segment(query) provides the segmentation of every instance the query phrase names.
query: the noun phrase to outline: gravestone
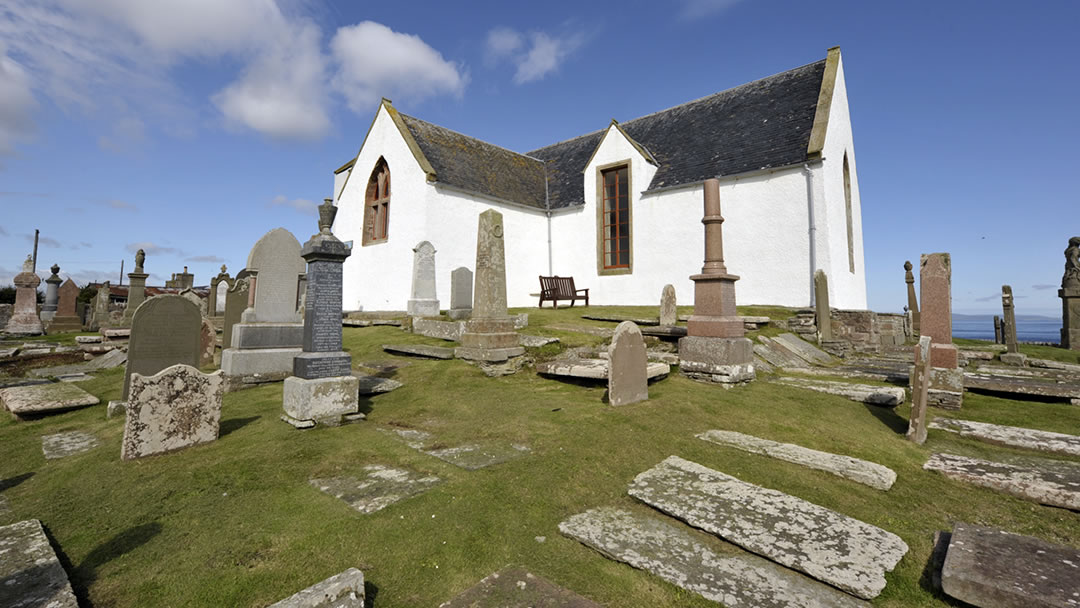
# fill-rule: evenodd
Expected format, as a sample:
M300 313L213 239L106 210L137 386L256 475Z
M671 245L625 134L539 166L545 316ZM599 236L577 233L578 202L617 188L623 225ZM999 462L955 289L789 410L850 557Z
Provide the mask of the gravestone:
M465 267L460 267L451 272L451 307L447 314L452 320L461 320L466 319L471 315L473 300L473 274L471 270Z
M200 367L204 367L213 363L217 339L217 332L212 322L204 316L201 320L200 333Z
M93 301L93 309L89 326L89 331L96 331L101 328L108 327L109 315L110 287L109 281L105 281L99 287L96 295Z
M1002 285L1003 326L1004 338L1007 352L1000 355L1000 359L1004 364L1023 366L1026 362L1026 355L1019 352L1018 347L1014 301L1012 289L1009 285Z
M51 321L57 313L59 295L58 289L63 280L58 275L60 268L56 263L51 268L51 274L45 281L47 285L44 302L42 307L40 316L42 321Z
M1000 316L995 315L993 319L994 325L995 344L1002 344L1004 340L1003 333L1003 328L1001 318Z
M499 362L524 353L524 348L520 346L520 336L515 332L514 323L507 310L505 250L502 214L490 208L479 215L474 283L474 308L460 341L462 346L454 350L458 358L491 362Z
M1065 251L1065 270L1062 281L1062 286L1058 293L1062 300L1063 318L1061 333L1061 347L1073 350L1080 350L1080 237L1073 236L1069 241L1069 245Z
M648 399L647 374L647 355L643 337L639 328L631 321L623 321L617 327L608 350L609 356L608 385L608 397L610 405L615 406L627 405Z
M49 334L56 333L78 331L82 329L82 323L78 314L77 301L80 289L69 277L58 289L58 301L56 314L47 325L47 330Z
M197 368L200 364L200 338L201 316L197 307L187 299L176 295L160 295L143 302L133 316L128 349L128 358L125 371L122 400L128 400L132 375L137 373L146 376L151 376L173 365L182 364Z
M216 317L220 317L224 315L227 294L228 290L232 288L234 281L227 272L227 266L223 264L219 274L211 279L207 307L207 316Z
M265 234L253 247L248 258L247 268L257 271L253 312L253 318L244 320L244 322L282 323L298 323L300 319L297 308L299 300L299 278L305 271L305 262L300 256L301 246L298 240L288 231L283 228L277 228Z
M906 435L907 439L921 445L925 442L927 435L926 414L931 367L930 362L930 338L922 335L916 349L915 364L911 373L912 383L912 400L909 418L909 425Z
M241 321L241 315L248 308L249 300L249 272L245 270L238 274L233 284L226 293L224 319L222 337L222 349L231 348L231 337L233 326Z
M833 341L832 325L831 320L831 311L829 303L828 280L826 273L820 269L815 271L814 276L816 322L818 330L819 343Z
M754 378L753 345L744 335L745 328L736 311L735 283L740 277L728 273L723 257L722 222L718 179L709 179L704 182L704 214L705 260L701 273L690 277L695 282L694 312L687 322L687 336L679 338L680 373L695 379L727 384L749 381Z
M912 271L913 266L910 261L905 261L904 265L905 273L905 282L907 286L907 309L911 315L913 331L914 335L920 335L921 316L920 314L918 300L916 296L914 285L914 277Z
M134 374L131 379L130 394L127 404L121 459L126 460L177 450L194 445L214 441L218 438L224 386L223 371L205 374L190 365L176 364L151 375ZM133 324L137 324L143 308L159 298L153 298L138 310Z
M187 288L181 291L179 295L190 301L198 307L201 316L207 316L207 301L200 296L192 288Z
M407 311L410 316L439 316L439 302L436 296L435 259L436 250L429 241L420 241L413 250L414 256L411 297L407 303Z
M351 375L351 356L342 350L342 265L351 253L349 246L337 239L330 231L337 209L328 198L319 208L319 231L304 244L301 255L307 263L307 291L303 327L303 352L294 358L291 376L285 379L283 393L284 420L300 428L307 428L317 423L337 424L350 417L358 417L358 379Z
M676 294L675 289L672 284L668 284L663 287L660 304L659 321L659 326L675 326L677 321Z
M948 253L922 254L920 261L920 290L922 307L920 333L931 337L930 355L932 368L928 396L929 404L948 409L958 409L962 406L963 392L963 372L958 367L958 351L952 340L951 285L951 259Z
M140 249L136 252L135 261L135 268L133 272L128 274L129 281L128 298L121 325L125 327L130 327L134 313L145 299L145 285L148 274L144 272L144 266L145 254L144 250Z
M3 331L9 334L27 336L44 334L44 330L37 309L36 290L42 281L33 271L33 258L28 255L22 266L22 271L14 277L13 282L16 288L16 299L12 314Z

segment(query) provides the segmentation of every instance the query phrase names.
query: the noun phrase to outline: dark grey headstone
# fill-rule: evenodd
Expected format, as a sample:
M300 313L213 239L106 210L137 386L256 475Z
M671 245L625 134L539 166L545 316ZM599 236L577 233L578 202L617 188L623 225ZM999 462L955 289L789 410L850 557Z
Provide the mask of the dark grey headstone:
M351 356L342 350L342 264L351 253L349 247L332 235L328 226L321 226L321 231L306 242L300 254L307 263L303 332L303 353L294 358L292 375L305 379L312 379L348 376L351 371Z
M173 365L182 364L198 369L201 355L201 312L195 304L182 296L174 295L160 295L145 301L135 312L132 321L122 399L128 400L131 375L136 372L144 376L151 376Z

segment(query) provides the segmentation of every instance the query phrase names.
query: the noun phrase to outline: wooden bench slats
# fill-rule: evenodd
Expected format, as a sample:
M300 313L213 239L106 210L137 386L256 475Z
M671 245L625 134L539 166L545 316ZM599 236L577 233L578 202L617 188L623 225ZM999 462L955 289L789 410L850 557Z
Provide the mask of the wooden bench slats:
M557 309L559 300L569 300L572 307L578 299L583 299L587 307L589 303L589 289L576 289L573 277L565 277L553 276L549 277L539 276L541 288L539 306L541 307L546 300L552 302L553 308Z

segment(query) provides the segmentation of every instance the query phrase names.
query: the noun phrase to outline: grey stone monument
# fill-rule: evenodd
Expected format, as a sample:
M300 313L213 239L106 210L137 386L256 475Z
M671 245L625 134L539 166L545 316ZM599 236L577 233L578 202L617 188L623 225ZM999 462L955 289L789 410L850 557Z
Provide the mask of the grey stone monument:
M337 424L351 417L362 417L358 412L359 379L351 375L351 356L342 350L342 264L351 253L349 247L334 236L331 229L337 209L329 199L319 207L319 232L304 244L301 255L307 263L307 285L303 329L303 352L295 357L293 364L293 375L285 379L283 393L284 420L300 428L307 428L319 422Z
M660 303L659 320L660 326L675 326L677 322L676 292L673 285L668 284L663 287Z
M1003 284L1002 289L1003 325L1004 335L1007 352L1002 354L1000 358L1002 362L1011 365L1024 365L1026 361L1026 355L1019 353L1016 329L1016 323L1014 307L1014 299L1011 286Z
M179 295L186 298L198 307L202 316L207 316L207 300L203 298L192 288L186 288L180 291Z
M214 441L218 438L224 389L224 377L220 370L212 374L204 374L192 366L177 363L154 374L134 374L132 378L120 459L127 460L181 449L194 445ZM179 296L166 295L162 298L175 298ZM154 297L147 304L159 299Z
M412 280L411 297L407 304L407 311L410 316L436 316L440 315L439 306L439 301L436 296L436 276L435 255L436 251L433 245L427 241L421 241L414 249L414 259Z
M611 406L619 406L634 403L648 399L647 374L647 354L643 336L637 325L631 321L623 321L617 326L608 350L609 355L608 378L608 399Z
M520 346L520 337L514 329L514 323L507 311L505 252L502 214L490 208L479 215L474 285L474 308L461 339L461 346L455 349L455 356L465 359L493 362L499 362L524 353L524 348Z
M42 321L50 321L55 317L58 306L59 292L59 287L63 280L58 275L60 268L56 263L51 268L51 275L44 281L47 284L44 303L42 307L40 317Z
M225 307L228 290L232 288L235 281L227 272L227 266L223 264L219 274L211 279L207 308L207 316L212 317L220 317L224 316Z
M148 274L144 272L144 268L145 252L140 248L135 255L135 268L133 272L128 274L129 281L128 298L121 325L125 327L131 326L133 316L135 312L145 299L145 285Z
M915 363L911 374L912 380L911 405L909 417L909 427L906 435L907 439L921 445L926 441L927 431L925 416L928 405L928 394L931 370L930 350L931 340L930 336L921 336L915 354Z
M918 300L916 296L914 285L913 266L910 261L905 261L904 265L905 273L905 282L907 286L907 309L911 315L913 332L915 336L920 335L920 316Z
M3 331L9 334L27 336L44 334L44 329L37 311L36 291L42 280L33 271L33 259L29 254L22 266L22 271L14 277L13 281L16 288L16 299L12 314Z
M1003 329L1001 317L996 315L993 318L994 327L995 343L1000 344L1004 342L1003 333Z
M48 333L57 333L78 331L82 330L82 323L78 314L78 297L81 290L69 277L58 289L58 301L56 314L46 327Z
M241 321L241 315L249 307L249 287L250 283L249 279L254 273L245 269L240 272L234 280L233 284L226 293L223 329L222 336L222 350L231 347L231 337L233 326Z
M109 281L105 281L99 287L95 296L89 326L89 331L94 331L109 325L109 306L111 289Z
M963 371L958 364L958 349L952 342L951 283L951 256L947 253L921 254L920 261L920 291L922 308L920 334L931 337L930 357L932 366L928 400L931 405L948 409L958 409L962 407L963 397Z
M1058 293L1062 300L1063 312L1063 320L1061 334L1061 347L1073 350L1080 350L1080 237L1073 236L1069 241L1069 245L1065 252L1065 270L1062 281L1062 286Z
M819 343L830 342L834 340L832 331L831 316L831 311L829 302L828 279L826 274L823 270L819 269L814 272L815 302L816 321L818 330Z
M179 295L162 295L146 300L133 315L123 387L122 400L128 401L132 374L137 373L146 376L151 376L168 367L178 364L183 364L198 369L200 362L200 346L201 314L194 304Z
M448 316L454 320L463 320L469 318L472 312L473 296L473 272L465 267L459 267L451 272L451 307L448 312Z

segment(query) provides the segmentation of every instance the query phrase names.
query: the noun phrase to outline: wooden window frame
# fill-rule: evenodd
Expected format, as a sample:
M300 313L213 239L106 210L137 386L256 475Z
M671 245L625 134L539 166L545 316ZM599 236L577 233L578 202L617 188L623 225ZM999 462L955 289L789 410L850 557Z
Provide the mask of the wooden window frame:
M596 190L597 254L597 274L603 276L632 274L634 261L633 250L633 208L634 204L632 164L631 159L626 159L596 167ZM627 223L628 262L626 266L606 267L605 262L605 238L604 231L605 225L604 202L604 174L611 170L625 169L627 174Z
M385 158L379 157L365 187L362 247L388 242L390 204L392 195L391 182L391 173ZM379 181L384 174L384 179Z

